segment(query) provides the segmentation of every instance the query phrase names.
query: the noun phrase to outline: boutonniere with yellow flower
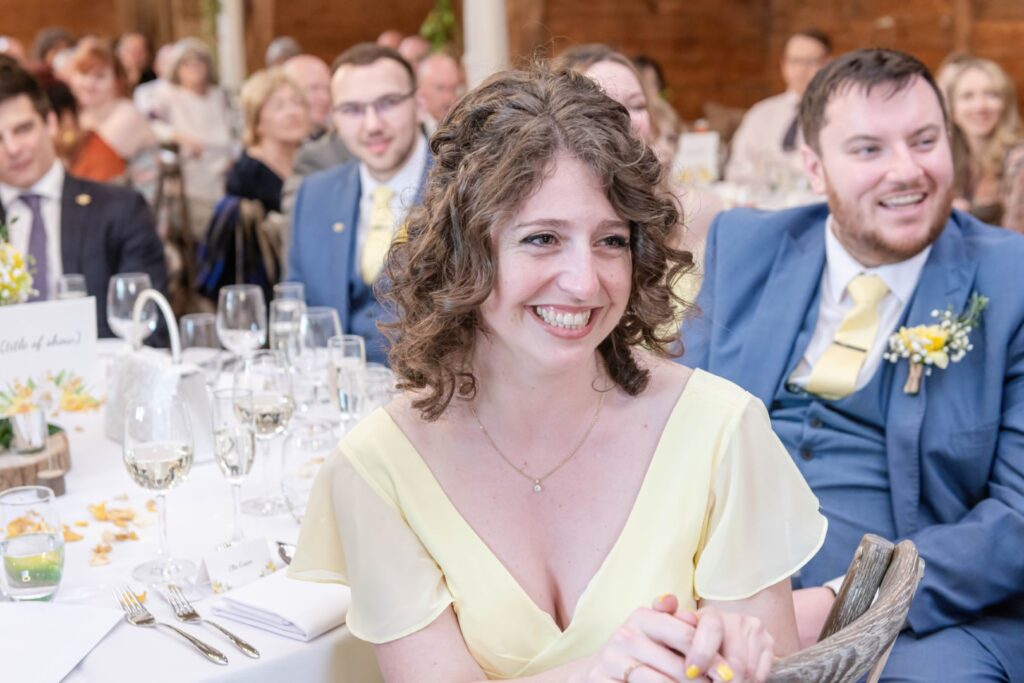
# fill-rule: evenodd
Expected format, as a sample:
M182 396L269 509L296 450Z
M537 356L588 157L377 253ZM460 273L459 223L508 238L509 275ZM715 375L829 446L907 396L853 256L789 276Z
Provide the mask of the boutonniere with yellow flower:
M945 370L950 363L957 363L973 348L969 335L978 324L989 299L974 292L971 297L965 310L956 316L951 307L944 311L932 310L931 316L938 319L938 324L920 325L911 328L903 327L889 337L889 349L882 357L894 364L905 358L909 364L908 378L904 386L904 393L915 395L919 392L922 377L930 375L935 367Z
M33 288L33 277L29 267L29 260L9 242L7 226L0 222L0 306L14 304L23 303L36 292Z

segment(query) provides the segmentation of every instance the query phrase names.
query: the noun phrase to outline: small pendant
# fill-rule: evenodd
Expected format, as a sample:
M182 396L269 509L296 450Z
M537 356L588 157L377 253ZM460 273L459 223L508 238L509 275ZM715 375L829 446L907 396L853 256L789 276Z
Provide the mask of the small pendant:
M535 480L533 487L533 492L538 493L542 492L543 488L540 481L539 480Z

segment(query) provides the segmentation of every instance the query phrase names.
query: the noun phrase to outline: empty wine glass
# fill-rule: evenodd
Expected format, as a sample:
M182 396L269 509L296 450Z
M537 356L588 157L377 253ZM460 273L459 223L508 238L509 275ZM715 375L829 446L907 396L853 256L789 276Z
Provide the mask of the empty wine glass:
M274 285L273 294L275 300L296 300L303 303L305 302L305 288L303 283L299 282L283 282Z
M138 566L133 570L132 577L146 584L184 583L192 580L197 566L188 560L172 559L168 547L166 524L166 492L185 481L193 463L193 435L187 412L177 396L148 397L142 402L129 405L126 414L124 431L123 458L127 471L136 484L156 492L159 542L159 554L157 559Z
M140 318L141 326L136 328L133 322L133 309L138 296L144 291L152 287L149 275L144 273L122 273L112 276L108 284L107 303L107 322L113 333L133 346L138 346L155 331L157 324L157 306L151 301L144 306Z
M249 390L230 388L213 392L214 458L222 474L231 485L233 505L233 530L230 543L236 543L244 538L241 525L241 485L251 470L255 456L255 437L253 393Z
M87 289L85 276L81 274L63 274L58 279L56 288L55 297L58 300L65 300L70 299L83 298L87 296Z
M309 307L300 318L299 325L300 352L292 364L295 374L296 401L300 417L304 420L338 422L338 413L332 407L330 384L330 367L329 340L333 337L341 334L341 326L336 310L329 307Z
M332 400L341 417L343 431L347 431L348 426L358 417L358 396L360 392L361 377L366 363L365 344L363 338L357 335L343 335L333 337L329 340L328 345L331 366L330 379Z
M224 347L239 357L245 357L263 346L266 341L267 329L267 312L262 289L255 285L231 285L220 288L216 320L217 335Z
M215 384L220 368L220 346L216 329L216 316L211 313L193 313L182 316L179 322L182 357L185 362L196 364L202 371L209 387Z
M298 357L300 350L299 329L300 319L306 308L305 304L299 299L286 298L272 300L270 307L270 348L282 352L290 364Z
M245 359L242 366L234 375L234 389L252 391L252 415L262 467L264 471L264 490L260 497L243 502L242 509L246 514L268 516L287 511L283 499L274 493L272 462L269 456L271 440L284 433L294 412L294 402L290 369L280 351L268 350L257 352ZM245 407L236 405L236 409L246 418Z

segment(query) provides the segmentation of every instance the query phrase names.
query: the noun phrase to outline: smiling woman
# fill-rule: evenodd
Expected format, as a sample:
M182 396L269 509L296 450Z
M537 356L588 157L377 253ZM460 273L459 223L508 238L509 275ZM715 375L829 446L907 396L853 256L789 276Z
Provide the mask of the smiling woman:
M497 74L458 102L431 140L435 160L421 208L411 212L405 237L389 251L383 295L397 313L390 359L404 394L352 430L322 469L312 492L291 574L299 578L349 584L354 598L346 622L355 636L377 644L378 661L388 681L471 681L494 678L544 681L765 680L774 655L795 649L795 627L788 579L820 546L825 526L815 499L773 434L762 404L727 381L666 362L675 335L658 332L674 313L666 280L691 266L690 255L668 245L680 217L673 197L658 190L662 170L655 156L630 129L629 113L582 73L540 69ZM754 488L772 491L772 504L762 506Z

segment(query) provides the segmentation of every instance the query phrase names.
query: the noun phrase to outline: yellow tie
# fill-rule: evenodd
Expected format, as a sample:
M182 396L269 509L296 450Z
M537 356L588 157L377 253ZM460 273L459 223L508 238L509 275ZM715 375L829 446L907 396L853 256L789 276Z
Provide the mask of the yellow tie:
M890 290L880 277L869 275L858 275L847 287L854 304L840 323L831 344L813 367L806 389L810 393L830 399L840 399L852 393L855 389L858 375L867 355L874 343L879 325L878 305Z
M389 203L394 193L391 189L385 186L379 186L372 193L373 204L370 215L369 228L363 248L360 265L361 274L364 281L368 284L372 284L380 273L394 234L394 215L390 208Z

